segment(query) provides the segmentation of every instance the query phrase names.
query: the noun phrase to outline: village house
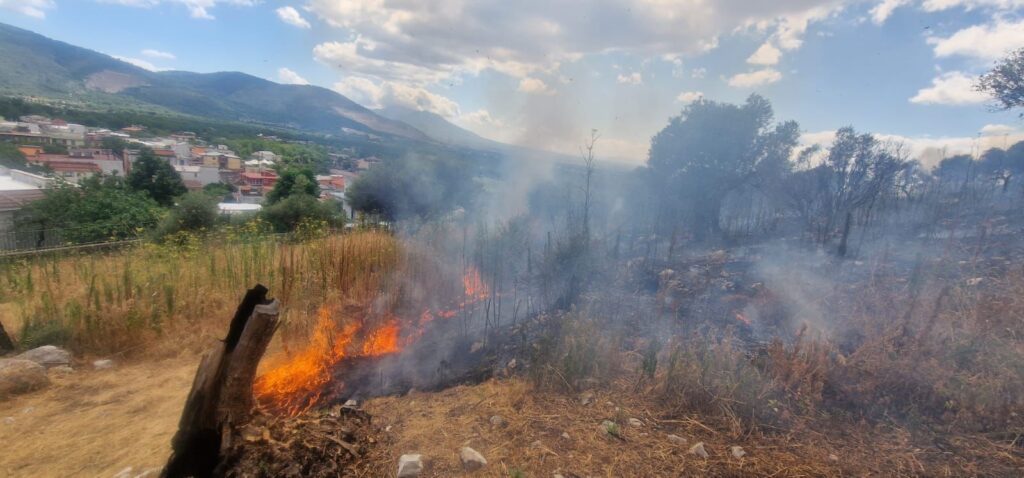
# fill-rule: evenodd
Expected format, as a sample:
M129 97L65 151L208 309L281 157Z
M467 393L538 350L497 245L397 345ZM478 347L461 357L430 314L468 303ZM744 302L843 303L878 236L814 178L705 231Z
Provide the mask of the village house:
M26 247L33 247L27 243L35 242L38 238L16 234L14 230L15 218L19 212L32 202L41 199L45 196L44 189L53 183L51 179L22 171L0 168L0 250L11 250Z
M245 172L241 173L239 179L240 183L239 190L243 195L263 195L272 188L278 179L277 174L271 170L266 170L257 172Z
M117 175L124 176L129 168L124 160L115 155L111 150L92 148L80 148L70 149L68 154L50 154L44 153L42 147L27 145L19 148L29 163L47 166L60 176L72 182L76 182L80 179L98 173L102 173L106 175Z
M203 166L181 165L173 165L174 169L178 172L187 187L190 182L197 184L199 189L206 185L220 182L221 179L218 168ZM191 186L189 189L193 189Z

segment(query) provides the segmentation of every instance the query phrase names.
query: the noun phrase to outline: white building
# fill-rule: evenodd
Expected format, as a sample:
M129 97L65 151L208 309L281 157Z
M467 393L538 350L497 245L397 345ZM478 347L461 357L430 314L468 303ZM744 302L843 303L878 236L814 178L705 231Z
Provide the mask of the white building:
M219 168L207 166L173 165L174 168L186 183L193 182L197 183L203 186L214 183L220 182Z

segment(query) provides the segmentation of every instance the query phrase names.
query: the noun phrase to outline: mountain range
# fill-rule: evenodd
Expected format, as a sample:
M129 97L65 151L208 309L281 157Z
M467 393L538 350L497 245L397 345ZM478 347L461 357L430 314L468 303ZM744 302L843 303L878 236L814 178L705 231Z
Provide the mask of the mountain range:
M57 100L71 100L107 110L120 108L145 109L333 135L356 134L384 136L411 142L428 142L539 159L567 160L566 156L495 142L454 125L441 116L428 112L396 107L373 111L332 90L312 85L280 84L240 72L195 73L183 71L150 71L101 53L48 38L30 31L0 23L0 96L35 97Z

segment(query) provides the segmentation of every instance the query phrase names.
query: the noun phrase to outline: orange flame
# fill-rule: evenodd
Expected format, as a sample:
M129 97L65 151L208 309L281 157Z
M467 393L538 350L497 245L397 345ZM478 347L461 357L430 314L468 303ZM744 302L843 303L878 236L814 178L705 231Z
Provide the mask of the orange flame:
M465 274L463 278L464 289L467 302L473 302L485 299L489 297L490 293L488 288L481 279L479 271L475 268L470 268Z
M376 331L370 333L363 345L363 350L362 354L365 356L378 356L400 351L399 340L399 336L400 328L397 322L393 320Z
M258 377L254 383L254 393L261 402L267 402L291 415L304 411L318 400L324 386L330 379L332 366L346 357L346 349L360 327L354 323L340 330L325 307L318 311L318 321L314 329L309 345L287 362Z
M366 333L361 345L353 350L351 346L364 325L358 322L339 327L326 306L318 310L318 319L308 345L289 360L258 377L254 383L254 392L260 404L293 416L311 408L318 402L325 387L332 378L332 373L334 366L349 356L378 356L399 352L405 346L423 336L423 326L437 317L447 319L457 316L457 310L444 310L434 313L425 308L420 317L420 327L402 339L402 328L397 318L392 317L383 325ZM463 276L464 298L459 307L463 308L489 298L491 292L473 267Z

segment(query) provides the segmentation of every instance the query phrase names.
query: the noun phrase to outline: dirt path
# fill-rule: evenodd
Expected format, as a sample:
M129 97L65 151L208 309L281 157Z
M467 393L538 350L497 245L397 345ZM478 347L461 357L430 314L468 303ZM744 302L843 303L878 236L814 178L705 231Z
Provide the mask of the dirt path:
M162 466L170 450L170 439L174 432L198 362L198 356L129 364L107 371L79 371L66 377L52 376L53 384L44 390L0 402L0 477L110 477L130 466L137 473Z

